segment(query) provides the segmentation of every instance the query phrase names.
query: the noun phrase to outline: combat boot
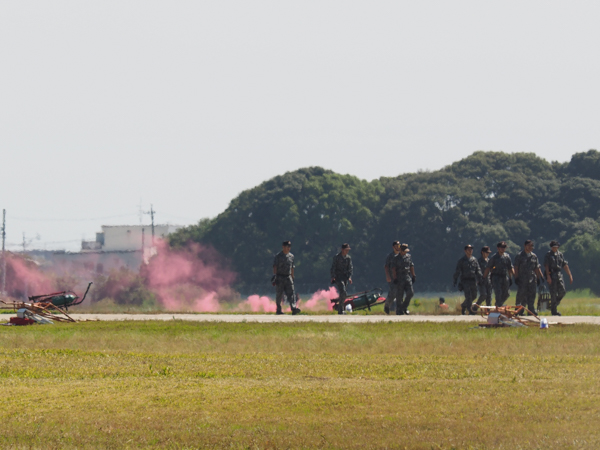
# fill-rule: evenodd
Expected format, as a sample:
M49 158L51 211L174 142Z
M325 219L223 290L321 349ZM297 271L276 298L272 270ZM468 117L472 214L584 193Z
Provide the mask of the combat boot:
M560 314L557 310L557 308L558 307L555 306L551 307L551 314L554 316L561 316L561 312Z
M390 314L390 310L388 306L386 305L385 304L384 309L385 314L389 315Z
M292 315L295 315L300 314L301 310L298 308L292 308Z

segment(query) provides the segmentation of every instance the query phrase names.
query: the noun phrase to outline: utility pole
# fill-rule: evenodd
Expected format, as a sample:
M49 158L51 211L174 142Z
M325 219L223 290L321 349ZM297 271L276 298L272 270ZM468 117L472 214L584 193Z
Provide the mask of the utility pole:
M151 227L152 239L151 243L153 248L155 244L155 232L154 217L155 211L153 210L153 206L151 203L151 208L149 212L145 212L145 214L150 214L151 218Z
M22 240L23 253L27 252L26 251L26 241L25 232L23 232L23 242Z
M6 234L5 229L6 215L6 211L7 210L3 209L3 213L2 234L2 277L1 290L1 294L4 295L6 291L6 268L5 245L5 240Z

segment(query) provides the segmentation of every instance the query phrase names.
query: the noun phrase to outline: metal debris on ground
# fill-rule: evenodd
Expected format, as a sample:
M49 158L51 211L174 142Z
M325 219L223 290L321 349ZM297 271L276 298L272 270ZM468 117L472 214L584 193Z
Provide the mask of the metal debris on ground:
M0 300L1 305L0 309L11 309L17 312L17 317L11 317L7 325L27 325L36 323L41 324L52 324L55 322L76 322L67 312L69 307L81 304L85 299L92 283L90 282L82 298L72 291L64 291L48 294L28 297L29 302L17 301L10 301Z
M344 302L344 309L347 310L349 304L350 306L350 311L357 311L367 309L370 311L372 307L384 303L385 299L382 295L382 288L376 288L369 291L362 291L347 297ZM337 309L337 305L339 302L339 298L331 299L331 301L334 305L334 309Z
M472 306L472 310L480 313L482 317L487 317L487 323L479 324L479 327L484 328L509 327L540 326L541 321L539 316L522 305L516 306L480 306L475 303ZM560 325L558 322L546 322L549 324Z

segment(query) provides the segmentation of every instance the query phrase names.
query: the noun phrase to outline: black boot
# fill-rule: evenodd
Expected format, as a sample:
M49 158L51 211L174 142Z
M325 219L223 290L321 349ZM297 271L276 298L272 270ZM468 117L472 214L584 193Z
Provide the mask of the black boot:
M551 314L554 316L561 316L561 312L560 314L557 310L557 307L556 306L552 306L551 309Z
M292 308L292 315L295 315L300 314L301 310L298 308Z
M276 311L276 315L283 315L284 313L282 311L281 307L278 306Z

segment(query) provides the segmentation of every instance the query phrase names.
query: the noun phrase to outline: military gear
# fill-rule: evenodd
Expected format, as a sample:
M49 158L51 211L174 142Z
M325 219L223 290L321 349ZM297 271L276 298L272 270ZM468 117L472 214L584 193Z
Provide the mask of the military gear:
M549 285L549 289L551 297L550 304L551 310L553 315L559 315L557 308L564 297L566 293L566 291L562 273L562 269L569 264L568 263L560 251L554 252L551 250L546 253L544 260L544 266L547 266L549 270L549 274L551 278L551 282Z
M296 297L294 289L294 282L292 276L292 271L294 268L294 255L290 252L286 254L282 251L275 255L273 265L276 272L275 278L277 311L280 312L282 307L282 303L284 294L293 312L296 307Z
M396 286L392 279L392 282L388 282L389 288L387 297L385 301L384 311L386 307L388 310L392 309L395 301L396 291ZM387 273L391 280L394 265L394 261L398 254L394 252L387 255L384 266ZM399 242L395 240L394 245L399 244Z
M509 298L509 288L512 283L510 275L510 271L513 267L510 256L507 252L500 256L500 253L496 253L489 259L487 267L490 269L491 280L495 296L495 306L503 306L505 301Z
M514 266L516 269L518 276L515 280L518 287L516 298L516 306L520 305L527 308L528 310L533 311L535 306L535 302L538 280L536 272L539 267L539 263L537 255L532 252L528 254L524 249L515 258Z
M477 303L478 305L482 305L485 300L486 306L491 306L492 285L491 284L491 274L488 274L487 278L482 278L482 279L479 285L479 297ZM488 263L489 259L482 256L478 260L482 274L484 273ZM482 251L485 250L489 251L489 247L483 247Z
M458 260L454 275L454 284L460 278L459 290L464 291L465 299L461 305L463 315L466 310L469 314L471 311L471 305L477 300L477 285L483 278L479 263L475 257L469 257L465 254Z
M349 280L352 276L353 270L353 266L351 258L349 255L344 255L340 252L341 253L336 254L333 260L330 272L331 278L337 281L340 280Z
M411 268L414 267L410 254L406 253L407 254L397 256L394 261L394 266L396 273L395 284L396 282L396 314L405 314L411 300L414 295L413 284L411 273Z
M332 280L336 287L339 295L338 299L338 313L343 315L344 302L347 296L347 287L352 276L353 268L351 257L348 255L344 255L340 251L333 259L330 272Z

